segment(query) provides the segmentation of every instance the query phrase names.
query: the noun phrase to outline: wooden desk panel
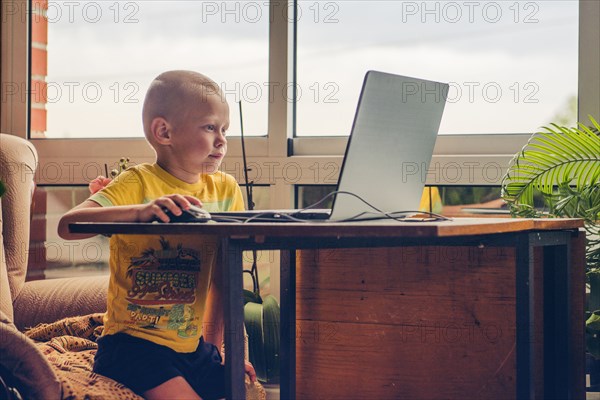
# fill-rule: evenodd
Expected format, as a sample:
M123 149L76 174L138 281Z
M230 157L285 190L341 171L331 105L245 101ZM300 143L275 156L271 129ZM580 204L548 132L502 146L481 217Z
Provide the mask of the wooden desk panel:
M423 246L423 247L305 250L298 252L296 275L296 335L296 394L298 399L346 399L361 398L384 399L412 398L443 399L475 399L516 398L516 389L515 250L509 247L465 247ZM572 323L575 350L583 348L583 279L581 272L572 277L574 296ZM575 398L584 398L582 380L584 376L582 354L573 351L575 370L571 372L579 388ZM536 320L535 364L543 365L542 318ZM543 395L543 369L539 368L534 380L535 392ZM573 262L581 263L581 239L574 238ZM542 251L536 255L536 270L540 271ZM536 289L540 294L543 288L538 280Z

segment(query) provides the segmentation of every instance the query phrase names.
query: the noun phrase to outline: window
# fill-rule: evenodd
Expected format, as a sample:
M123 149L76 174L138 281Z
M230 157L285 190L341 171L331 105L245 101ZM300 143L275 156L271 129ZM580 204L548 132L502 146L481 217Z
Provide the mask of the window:
M340 48L345 43L350 51L361 52L368 43L376 49L383 45L375 43L377 31L389 32L388 38L408 26L426 26L428 34L437 33L444 53L472 48L472 55L505 51L509 55L523 41L531 44L519 54L519 60L527 59L538 75L550 71L561 70L559 78L550 86L537 79L540 96L549 91L556 94L542 114L537 114L542 104L509 104L515 112L493 113L493 115L457 110L461 103L449 104L446 115L467 115L460 120L460 129L450 129L452 121L443 121L442 133L521 131L522 135L497 135L481 138L480 135L440 135L434 155L434 164L442 166L456 162L468 172L461 175L461 179L452 178L447 183L445 175L438 175L433 184L498 184L501 173L474 180L469 173L474 165L495 165L494 171L505 169L511 157L526 141L531 129L562 115L573 102L567 102L573 95L577 96L579 119L583 120L587 114L600 115L600 108L597 95L600 92L600 58L598 57L597 35L600 34L600 5L595 1L475 2L472 11L483 12L486 7L485 17L493 21L493 12L498 6L502 9L502 19L495 25L490 22L488 29L496 29L495 34L488 35L489 46L470 46L479 40L473 26L453 22L457 3L462 15L470 16L467 2L299 2L302 9L297 28L297 85L302 90L302 97L297 101L297 132L300 136L289 146L294 116L287 108L291 107L291 101L282 101L278 95L259 111L252 110L248 95L244 103L245 131L249 134L265 130L261 127L251 128L260 119L264 121L254 126L268 126L269 137L248 138L247 153L253 163L265 165L264 172L255 184L270 184L271 207L288 207L293 204L292 184L323 184L330 170L339 170L346 139L342 135L348 134L364 69L379 68L452 82L462 82L451 75L453 65L460 65L466 74L471 64L453 58L438 59L431 63L431 70L398 68L405 58L390 58L385 65L384 61L371 61L357 57L341 68L336 63L341 55L327 59L326 55L314 53L309 57L311 46L329 52L323 46L329 42ZM266 81L281 88L293 83L292 55L294 51L293 20L288 15L294 4L292 0L269 2L269 20L266 5L262 10L262 19L251 23L255 18L249 5L224 16L207 8L208 2L138 2L139 10L119 1L118 20L123 26L126 17L135 17L141 21L128 31L131 36L139 36L141 24L149 22L152 11L164 5L166 14L175 9L187 20L186 3L193 3L201 12L204 5L206 18L215 18L211 26L220 28L222 35L229 35L228 28L220 25L222 19L233 21L237 12L244 20L230 28L239 33L226 44L233 47L245 39L239 29L255 29L262 34L266 60L258 81L268 73ZM36 114L45 114L45 105L35 104L35 85L32 83L31 111L22 88L27 88L28 42L28 10L32 10L31 19L44 12L39 7L46 2L41 0L2 2L2 112L0 116L2 131L26 137L30 110L32 138L36 131L48 131L35 126ZM40 154L40 171L59 169L39 177L38 184L83 184L88 183L82 170L89 161L101 165L128 155L137 162L152 160L152 153L142 139L77 139L33 140ZM52 65L52 47L54 45L51 25L47 45L32 24L32 81L44 74L35 71L37 50L48 49L49 65ZM502 103L519 89L518 99L528 93L524 85L532 79L530 69L516 78L521 85L502 87ZM240 165L241 147L238 139L232 138L227 161L232 165ZM286 180L283 168L294 162L302 168L301 180ZM325 98L332 99L332 86L325 87L326 82L339 82L335 99L347 99L345 109L335 103L323 103ZM115 4L99 1L103 15L114 26ZM425 47L436 43L427 35L401 31L406 38L419 37ZM344 78L356 86L353 88L342 84L341 77L349 71L361 68L360 75ZM467 32L459 38L446 40L446 35L439 36L457 25L455 31ZM400 11L394 23L386 22L382 10ZM531 123L517 125L515 116L527 110ZM173 31L154 26L155 37L168 37ZM319 180L307 179L314 171L317 162L326 173L319 174ZM177 31L201 32L202 26L177 27ZM94 125L104 125L103 133L120 128L105 123L105 118ZM84 74L81 64L71 70L74 77L79 78ZM549 43L555 49L551 59L542 54ZM522 29L508 47L506 38L512 35L511 30ZM575 53L575 28L579 27L579 53ZM126 78L114 90L106 89L107 94L125 89ZM93 19L94 5L87 5L87 18ZM77 2L78 6L72 10L81 13L87 2ZM71 79L71 72L55 75L65 81ZM307 135L340 135L340 138L307 137ZM112 69L133 74L127 65ZM52 81L54 74L58 74L52 66L46 81ZM63 3L63 18L68 18L68 6ZM349 29L348 24L355 29L341 36L341 29ZM243 67L240 56L230 62ZM340 121L336 126L323 126L330 121ZM440 19L430 26L421 22ZM578 91L572 83L578 75ZM67 37L75 43L81 39L72 36ZM105 75L91 77L99 82ZM320 103L311 105L316 95ZM493 84L485 88L492 94ZM494 79L478 78L483 83ZM487 72L480 68L472 74ZM48 17L57 18L55 10ZM482 14L475 14L487 24ZM435 11L429 14L425 6ZM331 70L340 75L332 77ZM557 10L565 10L557 17ZM380 20L373 19L379 12ZM118 37L125 42L129 37ZM494 109L489 103L484 108ZM113 27L123 33L122 27ZM467 108L476 104L463 104ZM326 21L335 23L324 26ZM168 42L175 48L175 41ZM232 110L232 122L236 120Z
M145 92L152 79L161 72L172 69L190 69L202 72L214 79L226 94L231 108L230 135L240 134L240 122L237 101L243 101L245 116L245 135L265 135L267 131L268 81L268 6L258 2L144 1L49 1L45 9L37 9L32 16L33 39L32 46L32 136L40 138L109 138L142 137L141 112Z
M427 1L310 1L298 0L297 5L297 120L296 132L298 136L336 136L349 134L364 74L371 69L450 83L450 89L440 134L530 133L547 123L557 121L570 125L576 122L578 53L578 1L487 1L473 2Z

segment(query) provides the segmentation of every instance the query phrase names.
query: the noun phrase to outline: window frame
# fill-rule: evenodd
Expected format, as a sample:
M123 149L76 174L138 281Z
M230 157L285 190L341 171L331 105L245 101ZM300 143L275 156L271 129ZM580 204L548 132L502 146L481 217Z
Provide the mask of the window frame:
M249 162L255 166L255 183L270 185L270 206L287 208L294 204L294 184L328 184L332 176L314 172L318 169L327 171L327 166L336 165L338 173L348 138L338 137L293 137L294 110L293 103L284 100L287 96L273 96L274 101L269 104L267 137L246 137L246 151ZM138 162L152 161L154 154L144 139L31 139L38 151L40 158L37 181L41 185L68 184L87 184L84 166L115 162L124 155ZM501 177L484 176L485 166L496 165L505 170L512 157L526 142L531 134L511 135L445 135L438 138L432 162L442 168L460 168L460 179L433 176L426 183L433 184L480 185L499 184ZM578 121L587 121L587 115L600 116L600 49L596 43L600 33L600 2L593 0L579 0ZM2 22L2 56L1 73L2 87L29 87L30 33L29 20L18 13L6 16ZM295 6L293 0L279 0L270 2L269 53L269 81L280 85L270 85L272 89L285 86L294 79L294 38L295 24L286 18L274 18ZM1 104L0 128L2 132L28 138L28 98L19 93L8 97ZM223 169L243 181L240 138L229 138L229 151ZM10 3L20 7L31 7L31 0L16 0ZM300 174L291 176L300 167Z

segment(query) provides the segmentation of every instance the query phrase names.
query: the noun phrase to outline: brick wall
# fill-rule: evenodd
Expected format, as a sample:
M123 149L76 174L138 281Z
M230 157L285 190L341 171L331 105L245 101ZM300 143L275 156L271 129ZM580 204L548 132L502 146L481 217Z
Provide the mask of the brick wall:
M47 112L46 108L47 98L47 84L46 80L48 72L48 54L47 50L48 38L48 20L46 16L48 5L47 0L32 0L31 21L31 85L30 89L31 99L31 107L30 134L32 138L44 138L46 133L47 123Z

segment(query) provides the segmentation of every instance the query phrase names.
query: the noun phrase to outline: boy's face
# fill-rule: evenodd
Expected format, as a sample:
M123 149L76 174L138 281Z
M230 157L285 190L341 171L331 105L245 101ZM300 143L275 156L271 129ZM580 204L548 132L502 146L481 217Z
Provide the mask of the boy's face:
M171 143L172 156L176 158L174 161L191 173L211 174L217 171L227 151L227 141L225 137L226 132L229 127L229 108L227 102L220 96L216 94L207 94L202 101L195 104L183 112L184 116L173 125L173 133Z

